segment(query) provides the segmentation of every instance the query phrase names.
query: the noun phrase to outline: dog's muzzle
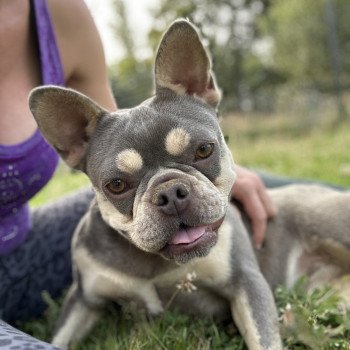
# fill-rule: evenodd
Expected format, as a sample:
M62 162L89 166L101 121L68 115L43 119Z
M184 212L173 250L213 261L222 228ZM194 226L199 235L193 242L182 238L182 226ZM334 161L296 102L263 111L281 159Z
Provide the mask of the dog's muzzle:
M191 175L178 171L169 171L152 179L142 202L144 206L144 213L143 220L139 219L137 232L143 232L143 235L135 235L133 240L141 249L155 253L156 252L168 259L173 259L181 263L188 261L193 258L207 255L218 239L218 231L224 219L226 211L226 205L219 192L210 181Z

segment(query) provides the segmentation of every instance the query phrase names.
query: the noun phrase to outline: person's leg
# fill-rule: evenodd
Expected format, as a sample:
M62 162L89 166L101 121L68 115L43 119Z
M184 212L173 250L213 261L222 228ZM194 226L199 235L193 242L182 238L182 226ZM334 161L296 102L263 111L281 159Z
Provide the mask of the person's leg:
M42 298L42 292L47 291L53 298L57 298L71 282L71 272L70 241L75 228L81 218L87 210L93 197L92 189L84 189L64 197L59 200L33 210L33 226L25 242L9 255L0 257L0 318L7 322L24 321L30 318L40 316L46 306Z

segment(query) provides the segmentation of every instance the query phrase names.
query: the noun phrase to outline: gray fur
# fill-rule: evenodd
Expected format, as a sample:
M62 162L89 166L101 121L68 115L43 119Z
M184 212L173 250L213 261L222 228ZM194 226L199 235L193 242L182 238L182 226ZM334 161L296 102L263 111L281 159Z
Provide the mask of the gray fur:
M89 176L96 192L96 199L76 230L72 245L74 267L76 278L63 310L54 343L64 347L86 334L98 316L98 307L111 300L118 302L133 301L153 314L160 314L176 290L175 286L194 271L197 276L192 283L198 288L194 293L179 293L170 307L196 315L205 314L221 320L231 313L250 350L282 348L278 327L277 313L270 287L274 288L277 284L292 284L301 273L310 273L314 284L324 282L315 273L314 256L319 254L325 265L330 263L337 267L337 275L328 276L329 280L350 272L350 234L350 195L312 186L297 186L271 191L271 195L278 209L278 215L269 223L265 245L260 251L254 252L249 237L249 223L229 205L230 190L235 179L233 163L219 127L215 109L219 95L211 72L209 59L195 29L189 22L183 20L174 22L161 42L156 61L156 95L135 108L109 114L104 112L90 100L73 91L52 87L35 89L30 100L31 109L40 127L48 112L51 117L42 130L47 139L64 150L67 162L74 166L78 164ZM71 136L60 137L57 106L53 101L56 93L59 99L65 98L65 123L69 123L77 112L88 121ZM142 168L131 175L119 170L115 160L120 152L127 149L136 150L142 158ZM175 156L166 151L165 142L167 135L175 128L180 128L190 135L190 140L183 152ZM107 185L115 179L127 181L127 191L119 194L112 193ZM213 152L206 158L196 157L198 147L209 142L214 145ZM82 320L90 315L89 322L83 325ZM187 67L199 67L190 72ZM83 110L77 110L83 104Z

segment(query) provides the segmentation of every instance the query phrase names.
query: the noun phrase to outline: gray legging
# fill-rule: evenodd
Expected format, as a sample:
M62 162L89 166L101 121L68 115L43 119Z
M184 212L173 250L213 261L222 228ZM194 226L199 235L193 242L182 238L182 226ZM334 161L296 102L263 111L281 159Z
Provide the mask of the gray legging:
M41 315L46 306L42 299L42 291L46 291L54 298L60 296L63 290L68 287L72 279L71 271L70 245L72 234L79 221L88 208L94 195L91 189L83 189L34 210L32 214L33 226L25 242L14 251L8 255L0 257L0 318L13 325L15 321L24 321ZM34 339L15 329L2 321L0 325L0 349L53 349L54 347Z
M50 344L43 342L24 333L14 328L8 324L0 320L0 349L13 350L38 350L36 349L52 350L56 349L58 350L61 349Z

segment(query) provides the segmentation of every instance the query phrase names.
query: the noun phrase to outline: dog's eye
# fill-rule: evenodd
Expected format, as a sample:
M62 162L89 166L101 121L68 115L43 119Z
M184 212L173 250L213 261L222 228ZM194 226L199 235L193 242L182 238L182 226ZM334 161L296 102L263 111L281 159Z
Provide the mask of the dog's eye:
M200 145L197 150L195 156L196 159L203 159L207 158L213 153L214 147L214 143L207 143Z
M125 181L119 179L115 179L107 184L106 186L109 191L113 194L120 194L124 192L126 190L127 186Z

